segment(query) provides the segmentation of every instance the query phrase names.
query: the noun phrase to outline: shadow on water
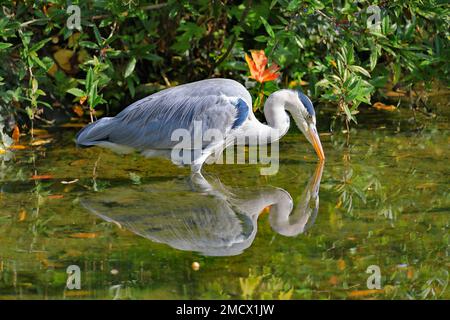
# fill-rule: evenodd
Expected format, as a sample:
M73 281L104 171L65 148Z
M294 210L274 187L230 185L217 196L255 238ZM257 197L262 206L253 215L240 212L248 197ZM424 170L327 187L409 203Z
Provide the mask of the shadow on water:
M319 188L323 170L323 163L319 163L297 203L293 203L291 195L283 189L270 186L238 189L224 186L217 177L209 176L207 179L200 174L196 174L188 178L129 187L125 186L110 188L100 193L91 194L81 199L81 203L85 208L106 221L114 223L138 235L156 242L164 243L176 249L187 251L194 251L209 256L231 256L240 254L252 245L257 232L257 219L268 208L270 225L274 231L285 236L295 236L301 234L314 224L319 206Z

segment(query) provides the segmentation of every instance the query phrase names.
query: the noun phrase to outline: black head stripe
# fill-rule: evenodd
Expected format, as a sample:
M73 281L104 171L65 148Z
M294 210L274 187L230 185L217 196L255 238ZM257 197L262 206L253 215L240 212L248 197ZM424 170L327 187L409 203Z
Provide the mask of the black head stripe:
M300 100L305 107L307 111L311 116L315 116L315 111L312 103L310 99L305 95L302 92L298 91L298 95Z

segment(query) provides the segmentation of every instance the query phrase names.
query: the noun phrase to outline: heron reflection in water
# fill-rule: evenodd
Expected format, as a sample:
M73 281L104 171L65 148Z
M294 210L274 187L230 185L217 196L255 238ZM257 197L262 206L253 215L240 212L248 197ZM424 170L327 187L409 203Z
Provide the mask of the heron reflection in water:
M240 254L252 244L257 232L257 218L265 208L270 207L269 219L272 229L283 236L295 236L304 232L314 223L319 207L319 189L323 168L323 162L319 162L305 189L295 205L288 191L271 186L239 189L233 189L226 187L216 178L205 179L201 174L194 174L190 178L165 181L146 185L111 188L101 193L97 193L87 196L81 200L82 205L90 211L108 222L112 222L138 235L159 243L163 243L180 250L197 252L209 256L231 256Z

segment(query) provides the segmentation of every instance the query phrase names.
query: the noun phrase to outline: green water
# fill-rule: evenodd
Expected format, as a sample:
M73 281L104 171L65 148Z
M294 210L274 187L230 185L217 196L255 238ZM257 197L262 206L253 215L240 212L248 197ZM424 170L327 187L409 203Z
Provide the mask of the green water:
M0 299L293 299L411 299L449 298L449 261L448 256L450 199L449 192L449 123L446 103L438 118L427 119L420 115L416 124L410 111L395 112L365 111L360 123L352 130L348 146L345 134L322 135L321 139L327 158L321 179L314 152L298 131L292 130L280 142L280 167L277 176L260 176L258 165L208 165L204 166L205 180L190 181L188 169L179 168L164 160L146 159L136 155L121 156L98 148L76 149L73 140L77 129L64 127L48 130L48 134L37 136L38 141L52 139L49 143L3 155L0 186ZM81 290L66 289L67 268L75 264L81 269ZM373 265L380 267L380 288L368 291L366 270ZM290 196L294 202L293 215L286 221L277 221L277 215L289 206ZM323 112L319 117L319 131L327 132L329 115ZM34 175L49 175L48 179L30 179ZM23 137L21 143L27 146L27 138ZM269 197L278 195L278 203Z

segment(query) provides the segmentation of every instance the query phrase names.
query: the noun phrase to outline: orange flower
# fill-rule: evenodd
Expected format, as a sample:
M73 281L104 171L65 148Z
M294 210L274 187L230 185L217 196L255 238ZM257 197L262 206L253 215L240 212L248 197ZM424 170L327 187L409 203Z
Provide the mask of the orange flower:
M245 53L245 58L250 70L251 75L250 77L261 83L274 80L278 78L280 74L278 73L279 65L273 64L266 69L266 66L268 62L268 59L265 54L263 50L251 50L251 57Z

